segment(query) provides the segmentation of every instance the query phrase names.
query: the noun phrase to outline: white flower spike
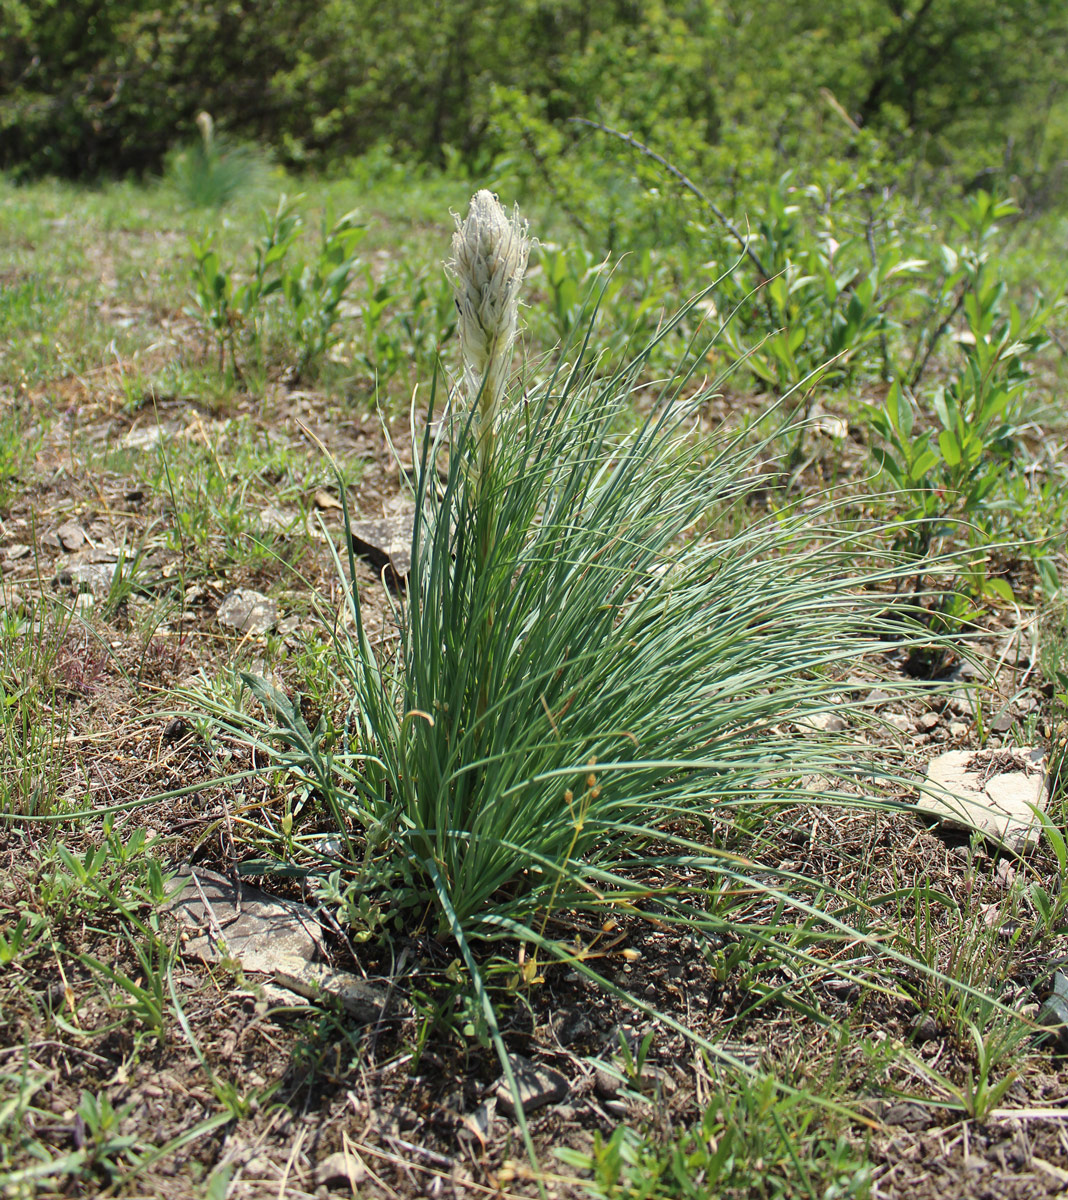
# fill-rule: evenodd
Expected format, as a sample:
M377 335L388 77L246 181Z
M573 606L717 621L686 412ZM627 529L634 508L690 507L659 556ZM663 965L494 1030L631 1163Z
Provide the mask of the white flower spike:
M530 245L527 235L528 223L521 218L517 206L510 220L496 196L484 189L473 195L466 220L457 219L457 230L452 239L453 256L447 265L456 293L465 391L470 404L478 403L478 418L483 461L487 459L500 412L518 323L519 291L526 269Z

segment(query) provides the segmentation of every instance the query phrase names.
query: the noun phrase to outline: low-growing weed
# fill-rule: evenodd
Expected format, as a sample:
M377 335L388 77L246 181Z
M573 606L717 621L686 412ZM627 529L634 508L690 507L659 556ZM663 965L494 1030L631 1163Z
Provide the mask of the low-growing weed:
M263 211L263 233L254 248L254 267L242 283L238 272L223 265L212 236L190 242L195 264L192 272L194 313L214 340L222 370L228 354L230 369L239 378L247 355L259 361L273 296L279 296L283 304L274 310L281 327L296 339L297 358L292 368L298 378L316 366L340 337L338 330L341 306L357 264L355 249L366 232L351 212L323 231L315 256L309 261L289 261L304 222L298 206L302 196L290 201L284 194L273 212Z
M356 223L355 214L349 214L337 220L329 231L324 230L317 256L309 264L288 268L282 279L282 291L288 306L287 317L295 331L299 352L295 373L299 379L341 338L337 328L341 305L357 263L355 249L366 231Z
M17 408L12 407L0 413L0 515L20 493L24 482L23 476L41 442L40 434L27 435L25 414L20 413Z
M1033 1037L1033 1028L1017 1015L996 1011L994 1004L979 1005L974 1020L968 1018L964 1023L967 1039L963 1049L973 1059L955 1079L939 1071L931 1064L923 1064L913 1058L920 1070L934 1080L948 1100L967 1117L979 1123L985 1122L999 1105L1018 1078L1021 1061L1027 1052L1026 1043Z
M619 1125L608 1139L596 1133L592 1151L557 1150L559 1159L590 1174L584 1185L601 1200L651 1200L684 1197L688 1200L708 1200L712 1197L764 1198L795 1197L831 1198L868 1197L872 1178L856 1145L822 1128L814 1110L796 1097L784 1096L770 1079L758 1082L720 1077L698 1124L688 1129L641 1130Z
M49 814L55 810L62 759L61 747L65 744L70 724L69 708L58 694L55 665L72 630L73 610L44 597L38 599L14 601L0 610L0 823L6 813L24 816Z
M7 967L16 963L29 952L34 943L46 927L43 919L36 915L21 913L15 923L0 931L0 966Z

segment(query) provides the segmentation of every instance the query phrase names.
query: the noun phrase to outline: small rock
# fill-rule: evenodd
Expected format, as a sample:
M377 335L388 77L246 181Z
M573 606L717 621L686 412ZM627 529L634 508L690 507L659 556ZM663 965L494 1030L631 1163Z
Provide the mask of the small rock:
M277 603L268 597L249 589L237 589L226 596L216 613L216 618L220 624L235 629L244 634L261 634L269 632L277 624L280 615Z
M1033 809L1045 810L1049 796L1043 751L1035 749L1022 748L1012 752L954 750L941 755L928 764L926 781L920 786L919 810L952 827L980 830L992 842L1017 854L1037 845L1040 831Z
M1009 731L1015 723L1015 718L1011 711L1006 708L996 715L992 723L991 728L996 732L1001 733L1005 733Z
M939 724L941 719L939 714L932 712L927 712L919 716L916 721L916 728L923 732L930 732Z
M801 728L826 733L835 733L844 731L848 727L848 723L838 714L830 712L817 712L808 715L799 720L796 724Z
M67 564L58 571L55 580L59 586L68 587L74 593L89 592L99 596L108 594L115 580L117 566L116 562L100 563L78 562Z
M471 1113L463 1116L458 1133L460 1137L472 1137L477 1140L483 1150L492 1131L497 1101L495 1097L491 1097L481 1104Z
M955 690L948 695L946 699L947 708L958 715L974 719L980 708L980 704L977 689L973 688L963 688Z
M943 682L959 682L975 680L980 676L979 668L972 662L966 659L961 661L950 671L943 676Z
M901 1126L909 1131L917 1131L926 1129L930 1126L931 1122L926 1110L919 1104L907 1102L891 1104L883 1113L882 1119L885 1124Z
M568 1084L563 1075L553 1069L537 1065L522 1056L509 1056L509 1064L514 1075L519 1104L527 1115L541 1107L561 1100L568 1094ZM508 1079L503 1075L497 1086L496 1097L502 1111L510 1117L514 1117L517 1109L516 1099L512 1094Z
M866 701L867 705L872 706L877 706L889 700L891 695L881 688L874 688L868 695Z
M87 536L81 526L74 522L66 522L54 530L43 535L41 539L43 544L52 548L61 549L71 552L80 548L87 542Z
M580 1007L563 1008L553 1015L552 1022L553 1031L559 1043L563 1046L569 1046L592 1038L596 1034L596 1029L586 1012Z
M162 731L162 739L165 741L175 741L180 739L189 731L189 727L183 719L178 716L169 720L164 727Z
M358 1193L358 1186L366 1176L366 1169L361 1161L352 1154L340 1150L329 1155L318 1164L315 1175L317 1185L334 1190L347 1187L354 1195Z
M938 1023L930 1013L919 1013L914 1019L910 1027L910 1035L914 1043L918 1045L937 1039L940 1035Z
M320 489L315 492L313 500L315 507L320 510L342 510L343 506L338 497L322 489Z
M401 514L375 520L353 521L350 527L354 552L367 560L379 570L389 567L397 577L404 578L410 569L411 563L410 553L414 524L414 516Z
M644 1063L638 1077L629 1081L629 1087L633 1090L640 1092L644 1095L658 1094L670 1094L675 1091L677 1085L675 1081L667 1070L654 1064Z
M87 542L87 536L84 530L79 524L72 522L62 524L55 532L64 550L72 552L82 547Z
M599 1067L595 1072L594 1088L595 1094L602 1100L612 1099L616 1097L622 1086L623 1082L619 1075L604 1067Z
M21 543L14 543L7 548L5 556L8 561L18 561L28 556L31 552L31 546Z
M293 615L282 620L278 623L276 631L280 636L287 637L296 632L300 627L302 623L302 618L298 615Z

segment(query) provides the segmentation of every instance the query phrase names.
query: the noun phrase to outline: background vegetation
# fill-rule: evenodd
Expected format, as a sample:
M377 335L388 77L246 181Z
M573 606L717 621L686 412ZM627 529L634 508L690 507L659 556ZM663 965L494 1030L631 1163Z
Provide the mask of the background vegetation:
M885 144L886 160L949 166L960 180L1013 181L1033 203L1048 204L1059 184L1068 138L1068 22L1057 0L830 0L507 0L418 5L370 0L164 0L150 6L135 0L6 0L0 11L0 167L22 174L48 172L81 179L126 172L154 173L204 108L234 137L262 142L287 166L332 167L382 144L406 159L442 164L455 154L476 174L514 147L513 128L558 130L567 142L581 135L563 125L570 117L595 117L656 141L679 165L725 176L745 163L764 172L833 152L853 159L871 132Z

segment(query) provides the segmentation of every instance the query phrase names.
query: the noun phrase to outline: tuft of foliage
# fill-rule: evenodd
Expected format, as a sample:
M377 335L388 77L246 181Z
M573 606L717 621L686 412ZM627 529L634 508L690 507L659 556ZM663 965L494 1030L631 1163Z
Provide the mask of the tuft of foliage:
M299 208L300 197L290 200L282 194L273 213L265 209L261 216L263 234L254 247L254 267L242 283L235 271L226 269L215 246L213 233L190 243L195 262L192 271L194 307L190 311L214 340L222 370L228 356L231 373L241 375L241 361L248 355L255 361L260 358L272 297L281 297L281 322L297 344L297 357L292 369L298 378L319 364L326 352L341 339L338 330L342 304L357 265L356 247L366 234L353 212L344 215L323 231L317 253L311 261L288 261L304 223Z
M168 155L165 170L166 180L188 204L194 207L222 207L261 182L265 171L264 155L254 146L236 142L216 132L210 114L201 111L197 119L201 137L184 148L177 149Z
M298 857L358 940L418 927L455 944L471 1001L467 1014L472 1035L492 1039L506 1063L480 945L490 948L513 990L539 981L539 963L558 959L616 993L574 921L650 920L681 927L714 956L714 939L727 935L755 948L753 963L807 961L816 942L864 936L833 915L849 907L831 881L799 880L751 862L768 806L797 801L804 779L821 778L812 801L838 795L831 780L845 785L848 803L878 803L878 768L841 743L819 739L797 723L841 700L837 675L885 654L886 638L908 637L909 602L888 605L886 591L900 570L877 560L872 539L821 526L819 510L784 505L735 532L736 518L756 489L774 485L753 468L765 446L735 437L710 444L698 420L710 392L692 388L689 369L679 367L634 422L635 393L653 345L613 372L583 345L499 414L490 451L477 408L454 410L425 429L414 491L416 509L407 595L398 605L395 643L374 646L364 626L351 535L337 560L350 620L334 626L334 671L351 700L343 728L306 722L300 705L266 680L244 673L240 701L195 693L191 698L220 727L256 745L256 760L320 803L337 827L342 854L326 855L288 823L279 852ZM753 928L745 919L752 890L769 898L779 915L770 927ZM504 957L519 942L519 967Z

